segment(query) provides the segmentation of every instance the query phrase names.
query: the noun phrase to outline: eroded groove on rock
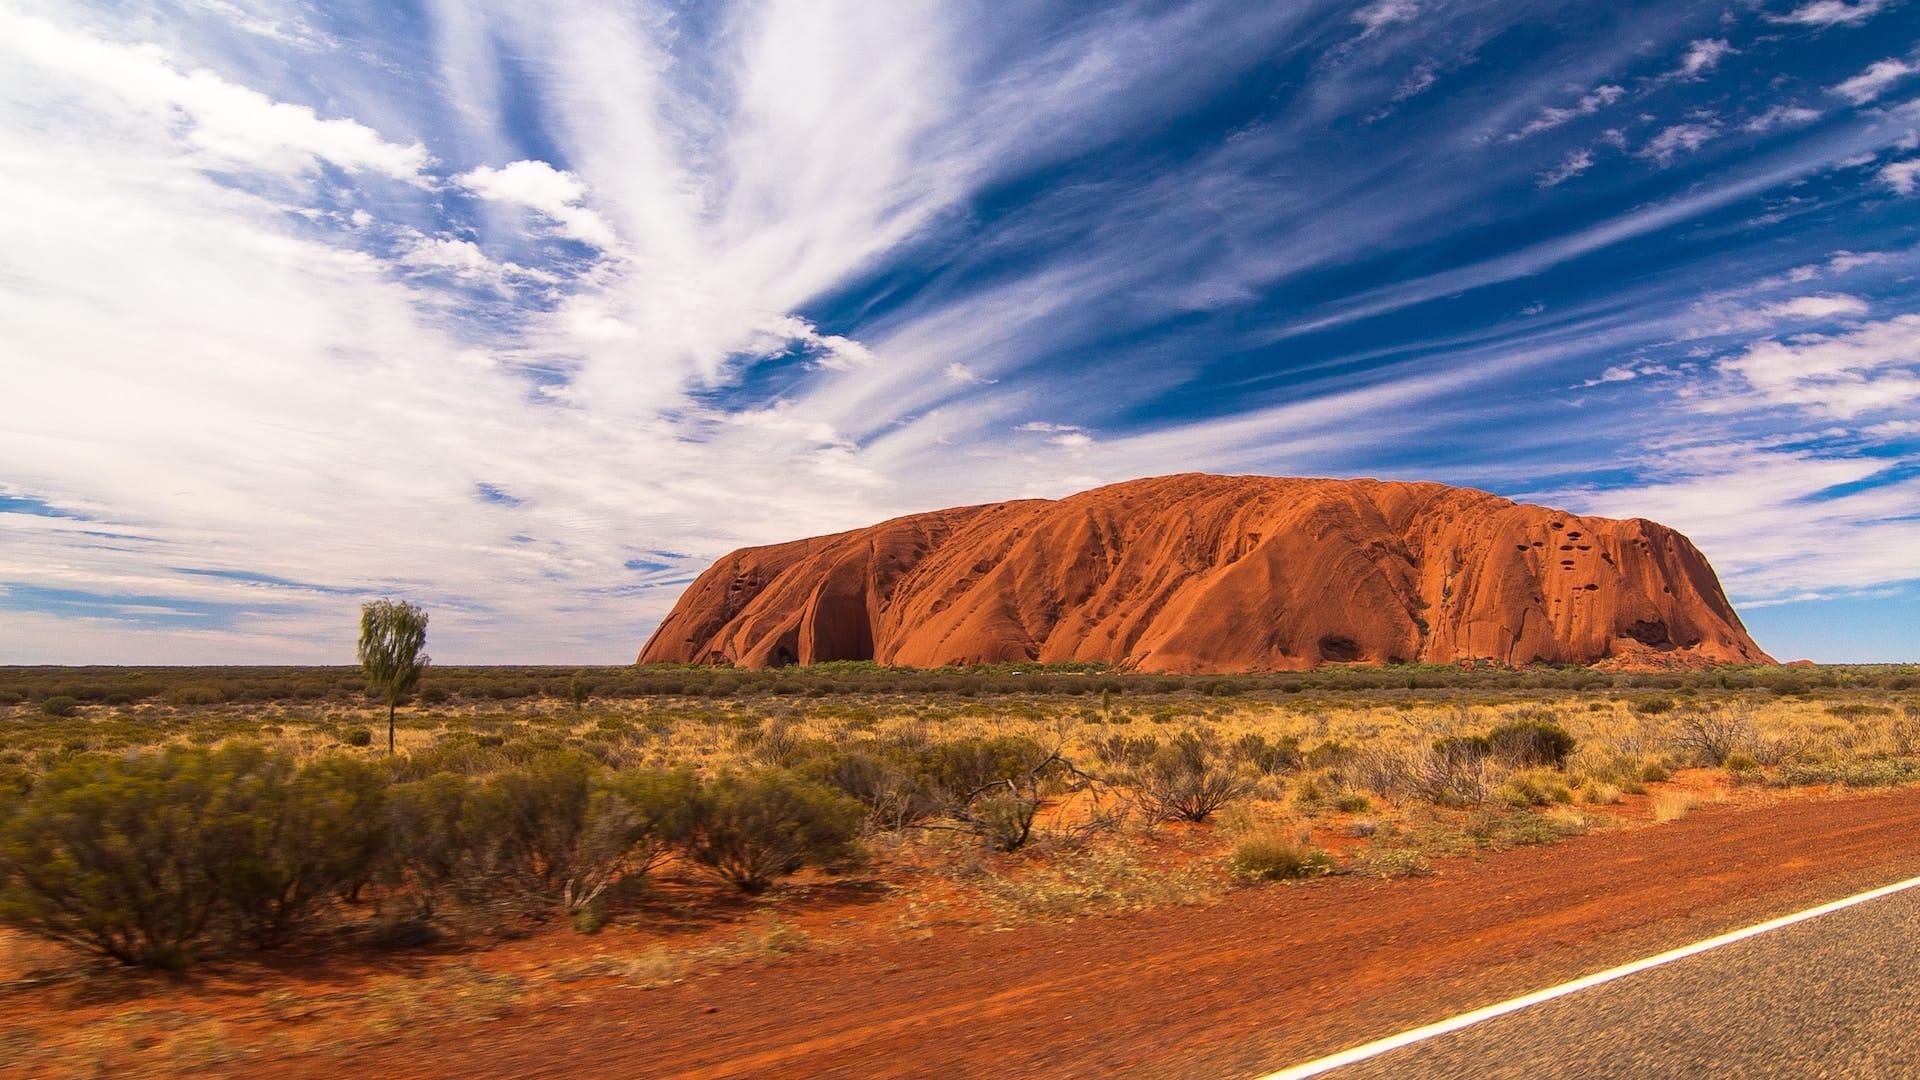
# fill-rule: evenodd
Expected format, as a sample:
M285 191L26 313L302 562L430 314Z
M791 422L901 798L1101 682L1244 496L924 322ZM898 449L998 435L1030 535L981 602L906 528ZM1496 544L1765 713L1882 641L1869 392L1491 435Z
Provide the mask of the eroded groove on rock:
M908 666L1034 661L1103 661L1126 669L1183 673L1295 670L1326 662L1434 662L1565 663L1660 668L1771 661L1748 636L1704 556L1680 533L1654 522L1583 517L1441 484L1186 474L1125 482L1057 500L1027 500L914 514L849 532L732 552L692 583L640 654L640 662L729 663L747 668L856 658Z

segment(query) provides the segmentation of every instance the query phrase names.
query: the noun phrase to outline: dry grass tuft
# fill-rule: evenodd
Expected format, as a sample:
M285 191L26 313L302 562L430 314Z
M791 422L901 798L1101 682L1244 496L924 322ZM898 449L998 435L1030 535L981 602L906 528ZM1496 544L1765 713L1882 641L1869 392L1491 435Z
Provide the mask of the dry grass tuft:
M1651 805L1652 818L1657 822L1664 823L1679 820L1700 804L1700 799L1696 794L1686 791L1664 791L1654 796Z

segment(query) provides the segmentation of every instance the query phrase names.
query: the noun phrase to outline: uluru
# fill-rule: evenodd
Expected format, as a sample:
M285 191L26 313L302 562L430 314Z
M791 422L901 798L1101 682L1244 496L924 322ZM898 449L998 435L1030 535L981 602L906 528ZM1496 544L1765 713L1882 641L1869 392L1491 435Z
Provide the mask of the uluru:
M732 551L696 578L641 651L639 661L766 667L843 660L921 667L1007 662L1098 661L1126 670L1191 674L1299 670L1327 663L1427 663L1568 664L1631 668L1689 668L1726 663L1772 663L1743 628L1707 559L1683 534L1650 520L1586 517L1439 483L1185 474L1121 482L1056 500L1028 499L919 513L848 532Z

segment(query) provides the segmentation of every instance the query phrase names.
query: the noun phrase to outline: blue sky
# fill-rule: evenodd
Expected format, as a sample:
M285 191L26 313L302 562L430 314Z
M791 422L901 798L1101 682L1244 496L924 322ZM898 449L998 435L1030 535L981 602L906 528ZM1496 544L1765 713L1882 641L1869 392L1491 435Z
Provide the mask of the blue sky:
M0 350L0 662L349 661L356 602L387 593L426 603L442 663L628 660L689 578L725 549L862 525L892 514L1188 470L1433 479L1587 512L1664 520L1701 544L1762 645L1784 659L1920 659L1920 1L1748 0L1714 4L1407 0L1094 4L437 2L420 4L222 0L101 4L8 0L0 15Z

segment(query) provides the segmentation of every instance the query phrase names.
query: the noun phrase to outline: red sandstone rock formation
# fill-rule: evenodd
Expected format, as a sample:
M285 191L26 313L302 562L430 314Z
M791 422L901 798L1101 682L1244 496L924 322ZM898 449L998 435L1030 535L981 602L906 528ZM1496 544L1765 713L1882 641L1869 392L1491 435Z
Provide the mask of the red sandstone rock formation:
M858 659L917 667L994 662L1103 661L1124 669L1181 673L1298 670L1326 662L1430 662L1567 663L1666 669L1719 663L1772 662L1745 632L1704 556L1680 533L1651 521L1588 518L1440 484L1187 474L1119 483L1058 500L1024 500L911 515L856 531L731 552L696 579L641 652L639 662L728 663L748 667Z

